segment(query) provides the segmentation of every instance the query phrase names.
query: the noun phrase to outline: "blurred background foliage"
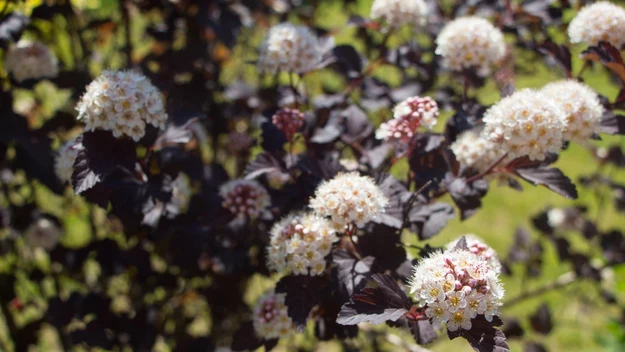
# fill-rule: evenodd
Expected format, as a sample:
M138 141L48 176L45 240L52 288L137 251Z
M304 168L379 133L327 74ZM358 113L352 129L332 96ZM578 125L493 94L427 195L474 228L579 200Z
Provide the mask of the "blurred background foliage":
M625 351L625 335L619 310L604 304L595 285L580 281L564 288L503 308L503 316L512 315L520 318L529 339L541 342L552 351ZM462 234L473 233L480 236L499 253L506 254L513 244L515 231L518 227L531 228L528 218L550 206L570 206L583 203L604 229L615 228L625 231L625 222L622 216L604 204L610 190L606 188L601 195L581 191L579 200L571 201L542 188L525 185L525 191L520 193L507 187L491 187L478 213L464 222L457 217L437 236L429 242L434 246L442 246ZM116 29L120 19L119 2L114 0L71 0L83 22L95 31L89 34L101 50L75 63L75 40L65 28L70 25L66 19L56 16L51 26L41 23L35 23L53 45L53 49L65 67L87 66L93 75L105 68L122 68L122 50L125 32ZM65 197L56 196L41 185L30 189L24 186L20 193L24 198L35 197L41 208L63 220L64 234L60 241L66 246L80 248L94 238L109 237L123 244L126 240L120 227L111 226L104 211L67 192ZM267 85L250 62L256 58L256 50L270 25L265 18L258 18L255 26L243 29L233 49L217 44L212 53L223 60L224 70L218 79L226 85L241 79L251 84ZM312 3L302 0L302 6L308 8L309 22L332 33L337 44L348 43L360 50L364 48L353 27L345 26L350 15L368 16L372 0L355 0L346 5L339 0L325 0ZM25 307L14 311L18 324L24 324L41 315L46 301L43 297L68 294L73 290L82 290L98 277L98 263L89 260L84 267L85 282L44 282L41 288L31 283L26 275L19 276L17 292ZM75 115L73 92L57 88L49 82L41 82L32 90L16 91L15 110L26 113L32 126L38 126L60 110ZM564 77L562 72L535 53L515 49L514 54L519 70L516 77L515 88L538 87ZM503 282L510 297L547 283L572 269L560 263L555 248L546 241L542 276L529 282L524 275L502 276ZM150 52L161 50L159 44L145 35L145 29L161 20L157 12L141 13L131 6L130 30L134 45L133 60L137 62ZM572 144L555 165L573 180L595 171L596 164L590 150ZM45 272L53 270L44 250L31 250L24 245L22 253L0 257L0 271L20 265L35 265ZM345 84L343 77L329 70L321 70L307 75L303 78L306 89L313 96L322 92L340 90ZM602 66L596 65L582 75L586 83L603 95L611 98L618 94L618 85ZM209 305L198 296L179 297L192 303L186 306L190 315L195 317L192 327L198 335L207 334L214 323L207 318ZM532 331L529 318L545 300L549 305L552 315L558 322L551 334L543 335ZM278 348L289 352L296 346L323 351L339 350L340 346L333 342L314 342L313 333L309 330ZM116 278L114 308L122 311L127 308L128 274ZM611 281L619 302L625 302L625 265L613 266ZM259 276L255 277L246 294L246 300L251 305L264 290L273 286L274 280ZM60 343L53 328L42 329L39 346L31 350L46 351L59 350ZM392 66L381 66L372 75L394 87L400 83L401 73ZM428 348L434 351L462 351L471 349L465 341L440 339ZM485 106L499 100L499 92L493 81L476 92L477 99ZM399 46L409 40L428 40L406 28L391 36L389 47ZM0 8L18 8L29 16L44 0L28 0L22 3L0 1ZM603 136L594 146L625 145L619 136ZM8 350L11 343L7 338L7 326L0 322L0 350ZM385 327L370 327L372 331L389 331L402 337L409 346L413 338L402 331ZM625 182L625 172L609 165L604 170L616 180ZM387 108L369 116L377 125L392 114ZM405 178L408 165L400 163L392 168L393 175L400 179ZM578 72L583 64L577 57L583 48L573 47L573 72ZM553 28L551 33L558 42L565 42L565 30ZM361 334L359 347L363 352L368 349L367 334ZM436 130L442 131L450 112L444 111ZM521 343L508 339L512 351L523 349ZM227 160L221 160L233 176L235 165ZM418 244L415 236L406 233L404 242ZM209 151L207 158L213 160L227 157ZM389 339L388 349L401 349L393 339ZM575 10L567 10L564 15L565 22L571 19ZM574 239L580 234L570 234L573 245L585 243ZM156 290L151 298L157 301L162 293ZM280 75L279 80L288 84L288 75ZM159 266L159 258L152 258L152 265ZM450 82L452 77L442 77L441 82ZM294 22L302 21L294 15L289 18ZM163 343L155 349L168 350ZM184 46L184 38L174 44ZM78 131L66 131L70 136ZM253 150L250 157L259 151Z

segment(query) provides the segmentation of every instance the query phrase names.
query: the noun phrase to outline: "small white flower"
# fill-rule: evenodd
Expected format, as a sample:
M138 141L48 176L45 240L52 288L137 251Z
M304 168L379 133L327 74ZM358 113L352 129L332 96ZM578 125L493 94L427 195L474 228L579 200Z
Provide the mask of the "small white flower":
M260 71L267 73L273 73L280 71L299 73L305 73L311 71L318 65L321 60L321 53L318 40L315 34L308 28L304 26L297 26L287 23L282 23L271 28L268 33L260 49L260 56L257 64Z
M462 309L466 307L467 303L465 299L465 292L463 291L458 291L454 292L451 292L447 294L447 298L448 308L450 313L454 313L460 309Z
M478 312L479 314L483 314L486 320L490 322L492 322L493 316L498 315L498 309L500 305L500 304L497 300L491 299L486 299L479 303Z
M414 26L423 26L427 21L427 17L430 12L429 8L425 1L421 0L374 0L371 9L371 13L370 17L374 19L381 18L385 20L387 24L393 27L399 27L406 24L410 24Z
M605 110L599 99L598 94L584 84L574 80L565 80L547 84L546 86L542 88L541 92L558 104L566 115L563 137L563 139L586 145L594 133L598 132L598 128Z
M340 173L332 179L324 182L316 189L314 198L310 200L310 206L319 216L326 217L330 217L335 224L339 226L345 226L353 223L360 227L383 212L389 201L372 179L368 177L361 176L354 172L350 173Z
M75 139L71 141L67 142L62 146L58 149L55 159L55 172L58 178L64 183L71 183L71 179L73 171L74 163L79 151L73 148L76 143Z
M470 314L464 309L460 309L451 314L447 323L447 327L449 331L456 331L460 328L467 330L470 330L472 326Z
M102 74L88 85L85 93L77 104L78 118L85 123L85 129L89 131L100 129L111 131L114 137L119 138L126 136L138 142L145 134L146 123L157 128L164 129L167 117L162 100L161 93L150 82L147 78L139 73L131 71L113 71L105 70Z
M435 52L443 58L443 66L454 71L461 71L465 69L476 69L479 76L487 76L493 67L504 57L506 50L506 46L502 32L486 20L478 17L462 17L454 20L447 24L440 33L436 40L437 47Z
M625 41L625 11L622 7L607 1L600 1L593 4L585 6L574 18L570 23L568 29L568 33L571 43L583 43L587 45L596 45L601 41L606 41L612 44L619 50Z
M428 304L435 303L437 300L442 302L445 298L445 293L442 286L439 282L433 281L434 282L429 282L424 285L421 292L421 299Z
M563 143L563 133L566 123L566 116L560 106L540 92L528 89L522 89L503 99L491 107L485 114L483 118L485 125L484 136L494 143L504 152L508 152L511 158L527 156L532 160L544 160L547 153L558 153Z
M436 302L428 304L428 308L425 311L426 317L431 318L434 324L439 326L446 322L450 318L450 314L448 310L448 305L445 301L441 301L437 303Z
M54 54L45 44L38 42L32 42L25 40L21 40L16 44L10 46L5 56L4 67L7 72L11 74L16 81L20 82L31 79L53 78L58 75L58 60Z
M483 300L483 294L479 293L475 290L473 290L466 299L467 302L466 311L470 316L472 319L476 317L478 313L480 305Z
M285 304L285 294L278 294L270 292L259 299L254 309L253 324L256 332L258 336L267 339L274 339L291 336L295 332L295 326L287 313L287 308Z

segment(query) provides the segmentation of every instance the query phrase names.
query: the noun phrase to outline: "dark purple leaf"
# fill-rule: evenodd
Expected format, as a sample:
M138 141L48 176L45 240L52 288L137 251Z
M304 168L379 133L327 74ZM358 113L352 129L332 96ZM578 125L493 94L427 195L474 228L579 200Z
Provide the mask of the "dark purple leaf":
M18 12L12 12L5 16L0 22L0 45L6 48L9 42L15 42L19 40L24 30L30 21L25 15Z
M255 159L250 161L245 167L244 174L246 179L254 179L264 174L276 171L282 170L280 161L270 154L265 152L264 153L258 154Z
M400 241L400 236L396 228L390 227L385 225L373 223L366 227L366 233L358 237L358 248L363 256L370 256L376 258L375 265L376 271L396 270L406 259L406 252Z
M251 351L255 350L264 344L264 340L256 336L256 333L252 322L244 322L235 333L233 337L231 347L233 351Z
M539 306L539 307L535 313L530 316L530 322L533 330L541 334L546 335L550 333L553 328L553 323L548 305L544 303Z
M569 199L576 199L578 195L576 187L569 178L564 175L558 168L539 167L537 168L523 168L515 169L516 174L525 180L535 185L543 185L555 192Z
M503 332L494 327L501 324L501 322L498 318L494 318L493 322L488 322L483 315L478 315L476 318L472 319L472 326L470 330L460 329L454 332L448 331L449 338L453 340L458 337L462 337L466 339L474 350L478 352L506 352L510 351L509 347L506 341L506 337Z
M375 274L371 276L377 285L375 286L368 286L358 293L353 295L349 302L344 304L337 319L337 323L344 325L354 325L364 322L368 322L374 324L381 324L387 321L395 321L403 317L409 310L412 304L402 289L393 278L385 274Z
M472 215L480 208L482 203L481 200L486 194L488 190L488 183L483 180L476 180L468 184L464 178L455 178L449 173L445 180L449 193L461 212L461 219L464 220Z
M276 292L286 294L285 303L288 309L288 314L298 328L304 328L306 323L312 309L319 301L321 297L323 289L327 286L326 278L318 276L296 275L290 275L282 278L276 285Z
M536 342L530 341L525 344L523 352L546 352L548 351L544 345L538 342Z
M368 136L373 132L373 128L365 112L356 105L351 105L341 112L341 115L344 120L344 129L341 135L342 140L348 143L359 142Z
M621 135L625 134L625 116L621 115L618 115L613 112L608 110L603 114L599 128L599 132L614 135Z
M77 142L75 148L79 150L74 165L74 171L72 177L72 182L75 194L80 194L91 188L103 180L117 168L124 168L134 172L134 164L136 160L136 155L134 143L128 139L115 139L109 131L95 131L93 132L85 132Z
M366 283L366 280L370 274L371 268L374 262L374 257L366 257L360 260L350 255L346 250L337 249L332 252L332 262L336 265L337 275L341 291L345 296L350 297Z
M408 320L408 324L411 332L417 344L421 345L425 345L430 343L434 341L439 336L436 328L432 324L429 320Z
M449 204L441 202L439 202L432 204L426 204L416 203L411 210L408 218L411 230L416 233L421 240L429 239L439 233L446 225L449 221L455 217L454 208Z

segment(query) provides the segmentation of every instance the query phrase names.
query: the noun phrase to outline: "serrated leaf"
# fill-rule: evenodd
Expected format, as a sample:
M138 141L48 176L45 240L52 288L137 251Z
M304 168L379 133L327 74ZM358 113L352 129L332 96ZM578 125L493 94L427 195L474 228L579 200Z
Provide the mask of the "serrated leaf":
M94 131L92 132L86 132L77 140L77 144L74 148L78 149L79 151L74 164L74 171L72 175L72 182L75 194L80 194L91 188L103 180L115 170L119 168L123 168L134 171L134 164L136 160L136 153L134 143L128 139L115 139L109 131Z
M413 206L409 215L409 219L410 229L418 235L419 239L423 240L431 238L440 232L446 225L449 221L455 217L454 207L449 204L441 202L431 204L424 204L418 203Z
M246 166L244 171L245 179L254 179L264 174L272 172L281 170L281 165L280 161L270 154L265 151L264 153L258 154L255 159L250 161Z
M498 318L494 318L492 322L488 322L483 315L478 315L476 318L472 319L472 326L470 330L460 329L454 332L448 331L449 338L453 340L458 337L462 337L466 339L474 350L478 352L509 352L510 350L503 332L494 327L501 324L501 322Z
M297 327L301 328L305 327L308 318L313 307L319 302L323 290L327 284L325 277L302 275L290 275L282 278L276 285L276 292L286 294L285 302L288 314Z
M332 262L336 265L337 275L341 291L348 297L352 296L354 292L360 289L366 283L366 279L370 274L371 267L374 261L373 257L367 257L360 259L355 258L346 251L345 250L337 249L332 252Z
M374 324L381 324L387 321L396 321L404 316L411 306L411 301L393 278L385 274L373 274L372 278L377 286L368 286L358 293L353 295L349 302L343 305L337 319L337 323L344 325L354 325L364 322L368 322Z
M569 178L562 173L562 171L556 168L542 167L536 168L526 168L516 169L515 172L523 179L535 185L543 185L553 191L569 199L576 199L578 195L576 187Z

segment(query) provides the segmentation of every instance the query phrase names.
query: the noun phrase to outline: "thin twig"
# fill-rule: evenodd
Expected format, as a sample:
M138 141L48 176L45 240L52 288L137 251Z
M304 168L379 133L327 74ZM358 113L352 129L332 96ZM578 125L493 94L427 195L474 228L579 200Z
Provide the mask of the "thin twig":
M124 26L125 42L124 50L127 60L126 67L129 68L132 66L132 51L133 51L131 38L130 21L129 10L127 1L123 0L120 0L119 4L123 22Z
M413 193L408 201L408 203L403 215L403 219L401 228L399 230L400 234L406 226L408 219L409 214L411 209L419 194L420 194L433 182L430 180Z
M469 184L489 174L507 157L508 153L506 153L495 162L486 170L481 173L478 174L473 176L466 180L466 183Z

